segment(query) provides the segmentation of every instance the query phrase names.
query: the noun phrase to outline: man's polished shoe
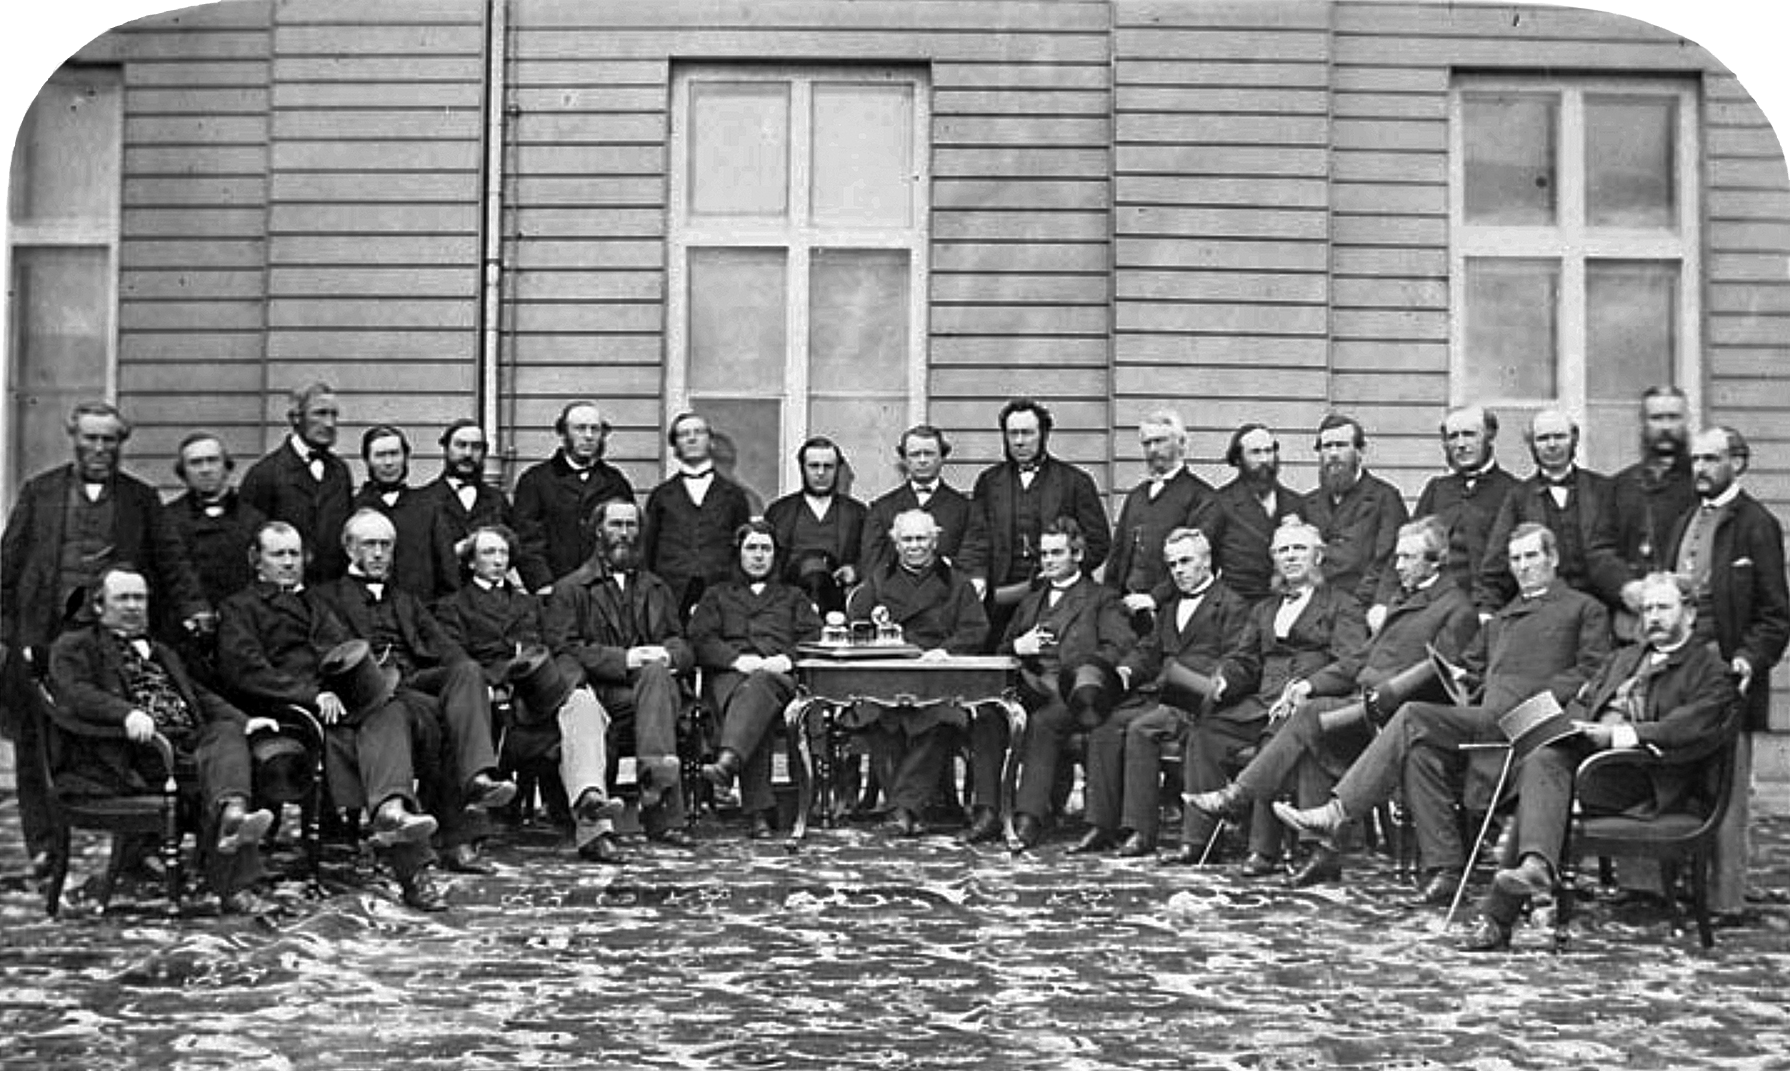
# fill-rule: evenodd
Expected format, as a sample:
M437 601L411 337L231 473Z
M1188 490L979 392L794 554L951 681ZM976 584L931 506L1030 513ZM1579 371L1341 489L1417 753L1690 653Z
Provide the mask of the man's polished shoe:
M454 873L474 875L494 875L497 867L480 857L474 845L470 843L462 843L445 850L441 855L441 861L443 868Z
M1112 848L1119 842L1112 831L1098 827L1091 827L1085 834L1065 851L1069 854L1083 854L1101 852Z
M1240 866L1241 875L1248 878L1257 878L1269 876L1281 872L1282 868L1280 861L1269 856L1258 852L1250 852Z
M1317 845L1303 864L1288 877L1287 884L1289 888L1297 889L1340 880L1342 876L1342 868L1340 856L1335 849Z
M1002 826L998 815L992 807L975 807L970 827L959 838L963 844L973 844L990 842L1000 839L1002 832Z
M593 825L602 821L615 819L623 813L625 807L621 800L599 794L593 790L588 789L581 793L573 811L574 820L579 823Z
M1273 813L1282 822L1300 832L1325 836L1333 834L1348 820L1340 800L1333 799L1320 807L1302 810L1281 801L1274 802L1272 806Z
M627 862L627 856L621 849L618 841L612 833L603 832L578 847L578 856L587 861L618 866Z
M1462 951L1478 953L1483 952L1508 951L1511 943L1511 927L1486 916L1481 916L1462 944Z
M421 912L441 912L449 909L445 893L436 882L431 869L424 868L400 880L402 900L408 906Z
M775 828L770 813L760 811L752 815L749 833L749 838L755 840L768 840L775 837Z
M252 889L244 888L220 897L219 904L221 913L227 915L242 915L257 917L281 913L282 907L277 901L263 896Z
M231 800L225 806L220 818L219 833L216 849L220 855L234 855L244 847L258 844L273 824L273 814L264 808L248 813L240 800Z
M647 834L649 841L672 848L683 850L693 850L696 846L696 840L688 833L678 828L668 828L662 831Z
M395 845L426 842L437 830L437 821L433 816L413 813L404 808L395 798L379 808L370 827L367 838L369 845L375 848L387 848Z
M896 806L891 809L882 827L885 832L892 836L904 838L918 837L921 833L922 828L917 816L907 808Z
M1217 817L1233 817L1243 813L1251 799L1238 784L1232 782L1215 791L1184 794L1183 799L1186 804L1203 813Z
M726 788L732 785L743 766L741 757L730 749L722 748L717 755L714 762L703 764L700 769L701 776L717 788Z
M52 854L47 851L37 851L30 859L28 870L28 877L34 881L41 881L47 879L54 868L54 860Z
M1119 846L1117 855L1122 858L1139 858L1153 855L1155 848L1154 839L1140 832L1132 831Z
M1494 876L1493 884L1497 891L1508 896L1519 898L1544 896L1551 892L1553 885L1553 874L1547 862L1539 856L1531 853L1524 856L1518 867L1498 870Z
M495 778L485 771L473 776L466 786L464 809L469 811L500 808L515 800L517 789L513 781Z
M1406 905L1412 907L1423 907L1446 906L1451 904L1460 880L1460 874L1454 870L1443 869L1432 872L1414 895L1406 899Z
M1015 838L1014 851L1027 850L1037 845L1042 837L1042 823L1037 817L1030 814L1022 813L1015 816L1013 822Z
M639 792L639 809L643 812L658 806L667 794L678 787L681 777L681 765L676 756L661 756L650 760L641 759L637 765L637 781Z

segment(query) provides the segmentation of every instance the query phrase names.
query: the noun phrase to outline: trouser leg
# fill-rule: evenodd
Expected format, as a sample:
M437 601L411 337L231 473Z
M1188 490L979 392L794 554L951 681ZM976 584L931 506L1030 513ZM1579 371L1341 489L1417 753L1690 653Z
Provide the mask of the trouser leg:
M656 771L649 776L660 777L658 770L675 770L677 762L676 726L681 697L676 680L668 664L655 662L647 664L630 674L634 720L635 752L639 769ZM669 783L657 785L663 791L658 806L646 810L641 816L643 828L651 835L684 824L685 812L681 777L669 776Z
M609 715L592 690L586 687L575 688L557 712L556 719L560 733L559 773L569 801L575 804L587 791L599 799L608 799L607 787ZM606 818L591 822L575 820L574 841L579 848L600 834L613 833L613 821Z
M999 711L983 709L972 712L969 730L971 778L973 785L972 806L999 810L1001 787L1007 751L1012 744L1006 715Z
M201 819L199 838L199 856L210 889L222 897L253 884L264 876L259 843L244 844L233 854L219 853L216 849L221 812L228 801L239 800L248 808L252 792L251 756L240 723L232 721L216 721L204 727L195 743L193 753L200 791Z
M888 793L891 806L918 813L932 797L937 787L945 755L944 733L941 727L934 725L911 734L902 729L894 729L892 744L897 751L893 781Z
M1175 746L1182 738L1185 730L1185 715L1175 707L1158 704L1130 720L1124 728L1122 806L1119 825L1153 841L1158 836L1161 808L1162 756L1167 748Z
M1225 764L1240 750L1257 743L1266 724L1266 717L1240 721L1209 716L1199 720L1188 733L1183 764L1184 792L1192 793L1216 790L1226 782ZM1216 819L1197 808L1184 807L1182 836L1184 844L1204 844L1211 835Z
M496 770L497 760L492 739L489 694L482 672L477 664L466 658L448 665L418 672L407 685L435 698L446 733L444 755L448 760L446 772L451 773L461 790L476 774Z
M1730 914L1744 910L1747 887L1747 873L1750 856L1750 805L1753 765L1753 734L1742 728L1735 740L1735 767L1727 809L1717 830L1709 880L1709 907L1712 912ZM1763 686L1756 679L1753 687Z
M750 813L763 812L775 806L771 780L771 763L774 739L771 729L778 721L794 692L793 682L787 676L759 671L749 675L729 696L722 726L721 747L742 756L743 763L739 778L742 808Z
M1063 748L1074 723L1072 715L1060 700L1054 699L1030 713L1023 741L1023 762L1016 795L1015 810L1017 814L1026 814L1043 821L1052 814L1051 797Z
M1407 803L1413 818L1422 865L1428 869L1458 869L1464 865L1465 855L1455 811L1461 797L1468 760L1460 745L1481 740L1496 732L1495 723L1483 708L1414 703L1406 705L1394 721L1404 718L1404 779ZM1386 797L1365 801L1360 809L1345 801L1345 811L1356 818ZM1365 753L1371 755L1379 741Z
M1120 707L1086 735L1084 817L1089 826L1111 832L1118 828L1124 800L1125 784L1126 732L1129 725L1148 711L1145 706Z

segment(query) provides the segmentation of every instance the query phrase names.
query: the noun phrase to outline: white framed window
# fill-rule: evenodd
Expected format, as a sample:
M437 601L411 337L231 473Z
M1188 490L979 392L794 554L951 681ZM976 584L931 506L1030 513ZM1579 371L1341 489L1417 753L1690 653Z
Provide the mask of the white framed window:
M1458 76L1450 93L1451 401L1486 403L1510 418L1555 404L1581 418L1581 464L1610 473L1633 461L1640 391L1651 384L1673 383L1687 392L1693 413L1701 411L1698 98L1694 80L1661 78L1482 76Z
M8 501L26 476L69 459L64 422L74 402L115 395L123 115L121 73L117 67L70 65L59 69L38 93L21 126L11 159L5 270L9 288L6 381L9 430L0 444L0 475Z
M838 441L857 466L888 454L900 430L924 417L929 165L928 88L923 71L905 68L795 68L749 65L692 65L673 72L667 326L667 417L686 408L703 412L735 456L734 475L766 500L800 485L792 452L808 436L822 433Z

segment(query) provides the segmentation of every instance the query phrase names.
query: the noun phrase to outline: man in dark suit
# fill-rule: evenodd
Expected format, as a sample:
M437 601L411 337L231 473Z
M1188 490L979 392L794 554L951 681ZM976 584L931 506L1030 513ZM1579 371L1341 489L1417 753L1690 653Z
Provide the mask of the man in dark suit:
M1306 496L1305 519L1318 529L1324 543L1323 571L1327 583L1352 596L1363 608L1372 607L1379 592L1382 576L1388 575L1399 528L1410 518L1399 489L1366 471L1363 456L1367 443L1364 430L1356 419L1333 411L1320 421L1314 444L1319 456L1319 486Z
M596 536L585 527L596 505L611 498L634 499L633 487L620 471L603 460L610 428L595 402L580 400L564 405L553 426L562 443L552 457L527 469L518 480L515 490L513 516L520 547L516 567L525 587L539 595L548 594L554 581L587 561L596 546Z
M742 808L749 818L753 840L772 836L776 809L772 791L771 730L795 695L794 666L799 643L818 639L822 621L804 591L775 579L779 553L778 536L768 519L751 520L736 534L738 573L734 579L707 588L690 621L690 639L698 666L704 670L704 699L721 718L721 738L715 760L701 767L703 776L718 788L726 788L739 778Z
M950 564L986 561L985 535L980 528L980 513L974 509L969 499L942 479L942 468L952 449L943 431L931 425L920 424L905 430L896 450L905 479L900 485L871 502L864 528L864 545L859 561L861 573L893 564L897 556L890 535L896 515L919 508L933 517L938 529L938 556ZM969 577L980 596L985 586L986 575Z
M178 532L152 487L120 471L118 461L132 428L115 407L102 401L76 404L66 424L75 460L30 479L20 492L0 541L0 730L14 741L16 755L34 755L37 721L28 716L30 681L20 649L47 648L72 621L89 617L91 585L107 565L129 561L140 568L188 636L210 627L211 613ZM22 830L33 869L42 869L50 845L44 785L33 762L15 764Z
M463 553L463 542L476 528L496 526L513 527L510 502L499 488L486 482L485 474L488 446L485 430L474 420L461 418L450 423L437 441L444 451L442 473L422 489L443 519L449 538L457 553Z
M1117 672L1131 690L1130 697L1087 735L1085 813L1089 829L1069 851L1076 853L1100 851L1116 846L1121 857L1150 855L1156 843L1161 806L1161 760L1165 748L1181 744L1190 721L1205 706L1198 696L1175 688L1164 680L1171 665L1210 678L1242 639L1250 608L1213 575L1211 545L1198 528L1177 528L1166 534L1163 551L1174 593L1163 602L1151 629L1121 661ZM1201 846L1184 838L1180 849L1163 860L1171 866L1199 861Z
M174 470L187 490L167 505L168 515L180 535L207 601L214 607L254 580L254 573L249 549L254 533L266 519L256 508L242 501L240 495L228 483L236 463L224 443L213 433L201 431L188 434L178 446Z
M1574 461L1580 435L1577 423L1562 411L1549 409L1536 413L1526 434L1537 470L1507 494L1489 534L1473 597L1482 619L1510 601L1517 589L1505 550L1512 532L1523 524L1538 524L1550 529L1558 543L1558 577L1573 588L1599 599L1611 611L1621 606L1621 587L1628 578L1617 548L1613 491L1608 477L1579 467Z
M278 909L252 888L263 878L259 846L274 817L266 810L250 810L253 786L247 732L276 727L269 718L251 719L190 678L172 649L148 639L149 597L146 579L131 566L108 567L95 581L92 605L96 619L91 626L63 634L51 650L50 675L58 703L74 718L94 725L121 728L125 738L90 738L64 752L65 768L58 776L105 794L153 791L165 773L143 745L158 731L196 766L198 777L194 802L201 818L198 846L205 875L224 912L261 915Z
M1040 583L1020 601L996 650L1020 659L1021 699L1029 713L1024 739L1013 743L1023 749L1023 762L1015 800L1014 830L1020 847L1034 847L1051 815L1057 768L1069 736L1076 728L1092 728L1111 710L1113 695L1092 707L1081 697L1098 698L1098 690L1083 689L1074 675L1079 668L1095 661L1114 671L1136 640L1119 597L1084 574L1085 538L1075 519L1061 516L1043 527L1037 543ZM986 713L973 721L971 735L977 805L993 805L1008 741L1005 721Z
M694 657L681 632L675 596L664 581L640 565L640 510L630 500L613 499L597 504L589 521L599 540L590 560L556 582L545 613L547 643L569 672L584 677L616 727L632 727L640 791L641 822L649 839L674 848L691 849L695 842L683 828L685 813L675 728L682 699L678 679L692 672Z
M678 471L651 492L644 508L640 540L642 565L673 591L680 621L685 620L707 584L727 579L733 568L732 536L752 515L746 494L740 486L717 471L712 454L713 437L707 419L696 413L682 413L672 419L667 438L677 457Z
M362 436L361 447L368 478L352 501L355 509L374 509L390 519L397 535L391 572L391 581L427 604L459 588L460 581L459 563L445 517L438 508L438 498L424 489L411 488L407 481L411 447L402 429L380 423L369 428Z
M1485 552L1486 543L1504 499L1520 482L1499 464L1495 455L1495 440L1499 426L1495 413L1481 406L1471 405L1451 410L1441 423L1440 432L1448 473L1428 480L1419 497L1414 516L1436 518L1448 534L1448 552L1443 576L1470 596ZM1402 585L1395 571L1384 576L1374 608L1383 608L1397 596ZM1370 623L1378 616L1370 609Z
M1739 481L1750 461L1750 449L1743 436L1731 427L1715 427L1697 434L1691 441L1691 463L1699 507L1678 520L1666 561L1691 581L1697 607L1695 635L1698 642L1713 644L1734 675L1744 700L1744 718L1737 744L1734 787L1718 838L1710 893L1712 910L1729 915L1743 910L1750 848L1747 836L1754 733L1767 730L1770 705L1770 673L1790 640L1790 592L1787 588L1781 526L1772 513L1741 488Z
M897 515L890 535L898 558L893 562L873 568L848 599L848 615L855 620L869 620L879 608L901 629L906 642L920 648L924 659L975 653L982 643L988 627L980 599L959 568L943 561L937 554L938 526L930 514L917 508ZM945 727L954 720L961 725L961 713L932 706L917 710L882 709L867 730L873 737L873 753L887 756L893 772L887 791L891 806L888 830L897 836L912 837L922 832L919 814L938 787L946 770ZM999 825L988 808L989 836L998 835Z
M1325 547L1315 527L1293 517L1275 531L1271 548L1276 570L1276 595L1253 604L1234 656L1226 659L1216 674L1210 709L1195 723L1188 737L1184 763L1184 791L1190 794L1221 788L1238 753L1285 729L1285 721L1306 691L1307 678L1332 664L1358 665L1367 637L1363 609L1349 592L1331 586L1322 575ZM1265 801L1254 806L1244 876L1265 877L1282 869L1281 831ZM1289 879L1295 887L1335 878L1337 871L1335 858L1315 851ZM1214 818L1196 808L1187 808L1184 831L1187 843L1201 843L1210 836Z
M1632 580L1673 567L1667 556L1678 520L1698 504L1689 457L1688 400L1681 388L1667 385L1648 386L1641 399L1641 458L1612 478L1618 550Z
M248 703L300 705L326 726L328 777L332 806L354 810L365 807L371 816L368 838L399 879L404 903L423 911L445 911L447 904L429 869L435 858L429 842L439 823L422 812L416 796L414 749L431 749L436 739L426 697L400 690L369 710L351 712L324 680L322 666L325 654L353 637L313 587L303 583L306 550L299 530L286 522L271 521L257 531L254 543L256 581L221 604L217 670L231 694Z
M847 461L837 444L822 435L806 440L796 452L804 489L773 501L763 514L774 531L784 562L783 580L804 590L822 613L844 609L846 591L860 579L859 562L868 510L862 502L839 490L839 479Z
M377 510L364 508L352 515L344 526L342 540L350 560L347 576L317 586L317 594L356 639L366 640L381 664L398 669L400 691L414 691L434 700L430 711L441 733L441 747L429 758L422 778L427 808L440 819L444 866L457 872L490 873L490 866L477 858L476 843L486 832L483 810L505 806L515 795L516 785L499 772L491 731L490 698L481 669L447 633L419 599L393 580L396 534L392 522Z
M1195 521L1210 539L1218 575L1227 587L1250 604L1270 595L1274 569L1269 550L1274 532L1287 517L1300 515L1305 505L1302 497L1279 483L1279 443L1266 426L1248 422L1235 430L1226 451L1226 462L1238 471L1236 478L1215 491Z
M1421 690L1398 682L1400 675L1429 667L1429 645L1450 661L1459 661L1480 626L1466 592L1441 572L1448 556L1448 532L1438 519L1424 518L1401 527L1393 560L1402 589L1386 608L1382 625L1365 651L1343 657L1290 684L1285 691L1293 713L1231 784L1220 790L1189 796L1189 807L1215 816L1240 810L1246 801L1272 801L1291 783L1302 808L1324 804L1339 778L1371 741L1377 725L1391 716L1398 704L1380 689L1403 690L1408 697L1440 698L1442 686L1433 680ZM1313 849L1321 873L1341 874L1335 842L1316 838ZM1343 721L1341 711L1356 704L1362 716ZM1326 730L1323 715L1335 712L1340 723ZM1371 695L1374 709L1362 706Z
M1394 793L1402 780L1415 825L1420 857L1429 873L1425 888L1431 894L1457 882L1466 857L1455 814L1467 765L1460 745L1501 740L1496 719L1524 700L1546 690L1564 705L1593 676L1610 651L1609 617L1602 604L1558 579L1559 557L1553 532L1540 524L1519 525L1508 541L1509 568L1518 583L1519 595L1486 622L1464 657L1465 685L1483 681L1483 689L1473 706L1451 706L1419 701L1404 704L1333 789L1332 799L1317 808L1295 809L1277 802L1274 813L1298 831L1321 837L1335 834L1344 822L1362 816Z
M291 392L287 416L291 431L284 442L252 465L241 482L240 497L267 518L293 524L313 554L306 567L306 579L314 583L341 576L348 563L337 538L351 510L352 486L348 466L334 453L339 409L334 389L319 381Z
M1725 742L1735 714L1735 692L1721 659L1691 635L1697 608L1688 583L1671 573L1653 573L1641 581L1641 642L1618 649L1568 709L1578 733L1535 749L1520 761L1515 772L1517 807L1513 826L1518 865L1498 871L1480 906L1481 917L1463 946L1468 952L1507 950L1515 921L1526 899L1552 892L1575 803L1584 815L1620 814L1634 810L1647 815L1676 807L1696 788L1697 760ZM1575 795L1575 772L1582 761L1598 750L1650 747L1659 751L1666 765L1642 768L1614 766L1590 778Z
M1044 526L1063 515L1075 519L1086 541L1083 569L1091 573L1106 560L1112 544L1105 508L1092 477L1082 469L1053 457L1048 448L1054 421L1048 408L1031 398L1009 400L998 416L1006 460L984 470L975 482L971 498L987 541L985 557L960 563L973 576L985 576L988 589L985 599L990 628L988 643L992 647L1002 637L1019 599L1036 576L1039 538Z
M1146 477L1127 495L1116 526L1113 549L1104 574L1104 584L1119 594L1135 622L1141 623L1140 635L1147 634L1157 595L1167 596L1168 570L1159 551L1169 531L1194 525L1196 515L1212 493L1212 487L1186 466L1186 429L1179 414L1163 408L1145 415L1137 431L1146 462Z

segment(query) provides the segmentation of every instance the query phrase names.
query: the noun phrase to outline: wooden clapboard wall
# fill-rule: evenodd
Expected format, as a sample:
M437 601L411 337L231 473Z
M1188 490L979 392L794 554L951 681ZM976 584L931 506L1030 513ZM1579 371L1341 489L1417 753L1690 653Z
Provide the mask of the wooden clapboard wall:
M587 395L603 399L617 428L611 451L638 485L649 486L663 474L663 319L669 78L673 60L929 65L934 95L930 416L957 439L952 478L963 483L1000 453L992 419L1003 397L1029 391L1049 400L1063 428L1055 447L1105 480L1108 455L1109 5L1097 0L917 0L899 3L843 3L836 0L663 0L514 0L509 66L515 106L508 164L514 216L506 227L512 303L504 323L513 340L505 368L522 462L552 449L551 419L566 398ZM866 478L866 492L878 493L890 477Z

